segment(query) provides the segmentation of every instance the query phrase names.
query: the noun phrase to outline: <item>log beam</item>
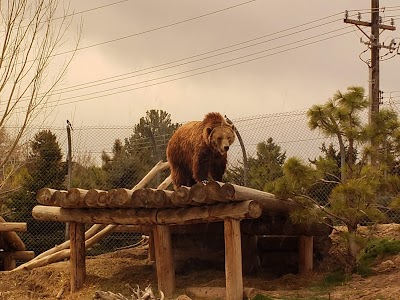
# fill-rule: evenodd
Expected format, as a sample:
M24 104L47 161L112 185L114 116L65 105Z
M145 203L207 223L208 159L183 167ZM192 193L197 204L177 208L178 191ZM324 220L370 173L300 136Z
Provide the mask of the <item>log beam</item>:
M27 224L22 222L0 222L0 232L16 231L21 232L26 232L27 230Z
M227 218L239 219L248 218L258 218L262 213L260 204L255 201L244 201L236 203L220 204L210 206L204 206L175 209L109 209L105 210L91 209L67 209L56 207L38 205L33 208L32 214L35 219L45 221L73 222L84 223L111 224L132 225L145 225L158 224L169 225L173 224L178 225L213 222L222 221Z

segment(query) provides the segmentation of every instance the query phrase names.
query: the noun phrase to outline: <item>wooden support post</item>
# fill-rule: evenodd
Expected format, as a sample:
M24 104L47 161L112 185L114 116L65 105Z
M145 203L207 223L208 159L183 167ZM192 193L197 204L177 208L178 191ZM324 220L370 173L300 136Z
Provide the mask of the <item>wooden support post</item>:
M7 271L15 269L16 265L16 262L13 256L12 255L8 255L4 257L3 260L4 271Z
M225 219L224 222L225 251L226 293L226 299L235 300L243 300L243 288L242 265L241 243L240 220L232 219Z
M149 239L148 244L149 248L148 249L148 257L149 261L153 261L152 262L156 261L155 253L154 236L153 231L150 231L149 234Z
M170 227L166 225L153 225L153 233L155 250L158 285L158 289L162 291L167 298L171 298L175 288L175 270L174 263L171 240L171 236Z
M299 236L298 245L298 271L300 274L304 274L313 270L313 236L307 236L301 235Z
M70 263L71 285L71 293L78 291L83 286L85 279L86 275L85 254L85 224L78 223L74 222L69 222L70 247Z

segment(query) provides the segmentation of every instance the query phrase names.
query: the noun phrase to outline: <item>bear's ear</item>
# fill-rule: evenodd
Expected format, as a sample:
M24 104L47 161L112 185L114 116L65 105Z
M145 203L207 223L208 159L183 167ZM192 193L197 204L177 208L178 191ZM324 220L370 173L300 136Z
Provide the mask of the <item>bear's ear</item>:
M210 127L206 127L205 129L204 127L203 133L203 137L204 141L208 144L210 143L210 137L212 130L212 128Z

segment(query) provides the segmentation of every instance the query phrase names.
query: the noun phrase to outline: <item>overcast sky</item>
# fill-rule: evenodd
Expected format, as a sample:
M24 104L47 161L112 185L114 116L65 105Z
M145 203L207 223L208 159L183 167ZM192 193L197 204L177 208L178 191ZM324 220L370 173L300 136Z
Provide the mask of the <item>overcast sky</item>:
M82 19L83 25L83 39L78 52L63 83L63 88L72 88L73 92L63 92L59 97L58 106L48 121L54 126L64 126L67 118L77 126L127 125L132 127L149 109L162 109L171 114L173 122L200 120L209 111L218 111L234 119L251 116L286 112L309 108L312 104L325 103L338 89L343 91L350 85L362 85L368 90L368 66L358 57L367 47L360 42L360 37L366 38L356 27L343 22L344 11L349 10L350 17L356 20L358 10L362 13L362 20L370 21L370 1L361 0L257 1L170 0L166 1L144 0L113 1L109 0L71 0L71 7L77 12L90 10L77 16L68 33L69 40L73 40L77 23ZM387 97L392 92L400 90L398 75L400 68L400 55L381 63L381 88ZM387 9L381 13L387 23L391 16L400 20L400 2L395 0L381 0L379 4ZM384 31L379 38L387 43L393 38L400 37L400 29L394 32ZM370 55L368 50L360 57L367 61ZM58 51L68 51L70 46L66 45ZM117 4L99 8L112 2Z

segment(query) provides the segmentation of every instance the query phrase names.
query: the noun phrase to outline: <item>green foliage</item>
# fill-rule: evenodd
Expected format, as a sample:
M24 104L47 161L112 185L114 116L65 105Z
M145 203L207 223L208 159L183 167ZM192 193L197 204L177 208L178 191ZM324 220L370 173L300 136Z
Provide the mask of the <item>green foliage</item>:
M66 164L62 160L62 156L61 149L55 135L50 130L44 130L37 133L30 145L30 152L26 168L21 179L22 185L20 189L12 195L9 202L9 207L12 209L11 220L21 222L27 222L28 232L24 236L26 244L37 254L61 242L60 238L53 238L56 236L63 238L64 224L57 222L41 222L37 221L33 218L31 213L33 208L36 204L36 194L39 189L45 187L56 189L65 189L64 183L67 172ZM48 233L60 232L60 234L45 238Z
M271 183L278 178L283 176L282 166L286 159L286 153L281 151L281 147L275 144L272 138L268 138L266 142L261 142L257 144L257 149L256 156L248 158L248 181L247 186L256 189L267 191L271 190ZM225 177L227 181L237 184L244 185L244 168L243 163L239 163L239 165L231 167L227 170Z
M124 187L131 188L142 179L153 166L160 160L166 160L166 147L169 139L174 131L178 128L179 124L173 124L169 114L161 110L151 110L146 112L146 116L141 118L138 124L134 125L134 134L128 138L125 138L124 143L117 139L114 143L112 157L104 152L102 156L102 169L105 173L105 185L107 189ZM154 186L161 182L161 178L168 176L165 170L165 172L157 176L153 181L149 183L149 186Z
M357 273L363 276L367 276L372 274L372 270L371 268L374 264L378 258L382 258L400 253L400 240L378 239L371 239L367 245L360 254L359 259L358 257Z

